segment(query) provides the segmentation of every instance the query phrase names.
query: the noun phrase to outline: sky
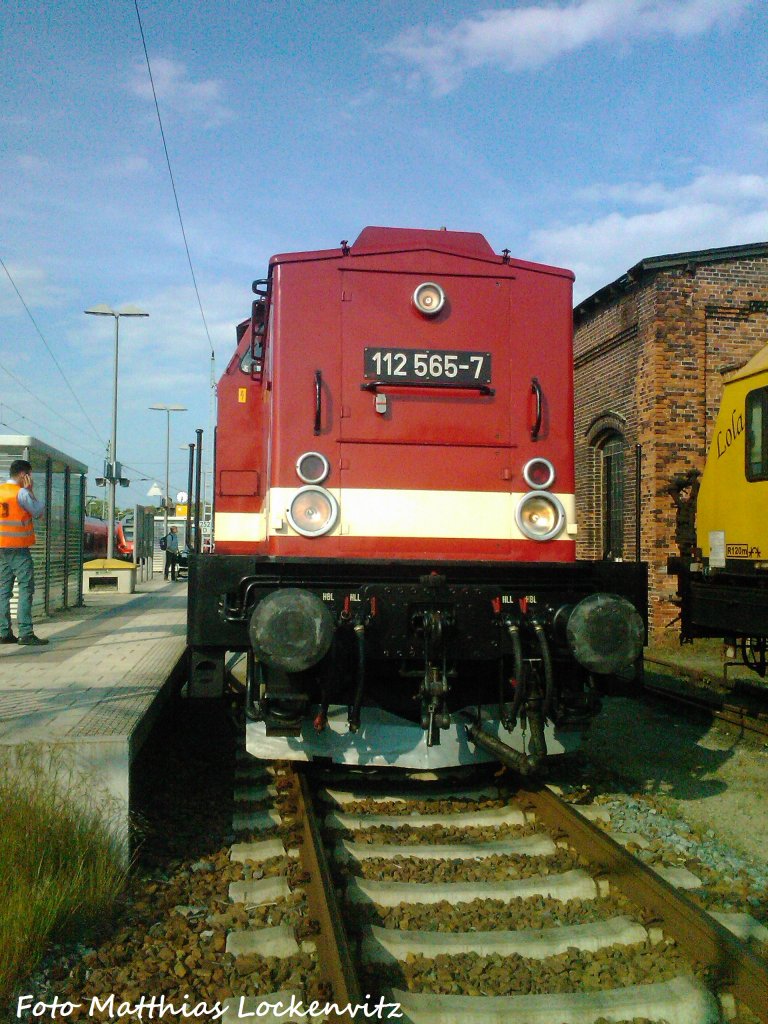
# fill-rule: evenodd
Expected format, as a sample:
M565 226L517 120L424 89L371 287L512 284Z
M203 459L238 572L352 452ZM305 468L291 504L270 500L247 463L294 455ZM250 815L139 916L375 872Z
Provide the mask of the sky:
M460 0L205 0L5 0L0 12L4 81L0 111L0 324L0 432L34 435L91 467L88 489L94 495L111 429L114 319L83 315L93 305L137 306L150 316L121 319L117 453L132 486L118 492L118 504L155 503L146 491L165 477L166 413L148 410L153 403L187 406L171 416L171 494L187 489L187 444L202 427L208 466L211 435L211 348L218 379L234 351L235 326L250 313L252 280L263 277L272 253L334 247L371 224L480 231L498 252L573 269L577 302L616 278L642 258L674 252L768 240L768 4L763 0ZM170 180L141 39L137 2L200 302L196 295Z

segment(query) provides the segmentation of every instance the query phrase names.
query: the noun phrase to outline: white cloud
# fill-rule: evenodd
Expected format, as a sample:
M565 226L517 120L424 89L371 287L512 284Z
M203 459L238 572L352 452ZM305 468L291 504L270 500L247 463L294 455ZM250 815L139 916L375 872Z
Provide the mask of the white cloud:
M223 82L219 79L206 79L195 81L191 78L185 63L166 58L160 57L152 60L152 75L162 115L170 111L178 115L191 116L198 120L203 128L213 128L233 118L235 113L223 102ZM146 64L138 61L133 67L128 86L132 94L149 101L153 101L152 89Z
M706 170L689 182L676 188L652 182L641 185L626 183L595 190L594 198L602 206L612 203L623 208L572 224L554 226L533 232L530 237L534 255L542 261L572 268L577 274L575 294L578 301L616 278L641 259L669 253L764 241L768 239L768 176L746 175Z
M49 161L35 154L27 153L17 154L16 160L17 164L23 171L35 174L46 171L51 167Z
M678 187L670 187L657 182L647 183L632 182L613 185L598 184L582 190L578 193L581 198L603 204L606 200L642 206L674 207L683 202L720 202L726 195L732 204L768 201L768 178L759 175L705 170L689 183Z
M402 60L432 84L435 94L444 95L459 85L465 72L483 66L494 66L508 72L531 70L552 62L566 54L595 43L621 41L656 35L688 36L702 33L721 22L730 23L749 5L749 0L592 0L571 0L565 3L551 3L480 12L477 16L464 19L451 28L431 25L408 29L384 47L384 51Z
M107 165L103 169L101 173L111 178L115 177L128 178L139 176L149 169L150 165L146 157L138 155L130 155L118 159Z
M124 297L112 305L115 310L132 303L150 314L146 319L120 320L120 348L130 352L126 381L130 381L135 369L137 386L146 392L146 362L151 359L153 390L171 379L177 374L187 380L190 373L196 380L205 379L209 371L209 346L192 284L169 287L151 294ZM235 325L250 315L252 297L248 282L235 284L228 281L208 282L199 279L200 293L210 336L216 355L216 373L222 372L235 347ZM113 328L106 326L107 318L87 317L72 341L93 350L103 347ZM164 401L163 395L157 394L152 401Z
M27 318L27 314L16 290L20 293L34 317L36 309L60 305L71 297L67 290L51 281L43 268L30 263L24 264L13 261L5 260L6 272L0 266L0 316Z

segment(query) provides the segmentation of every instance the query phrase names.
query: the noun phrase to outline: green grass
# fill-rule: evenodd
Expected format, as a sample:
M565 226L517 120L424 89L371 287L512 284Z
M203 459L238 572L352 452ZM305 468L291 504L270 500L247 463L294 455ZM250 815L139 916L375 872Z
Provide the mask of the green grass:
M93 925L108 917L126 878L126 869L107 804L92 797L84 799L91 786L67 761L64 751L24 746L0 760L0 1005L11 997L23 979L35 969L51 941L80 935Z

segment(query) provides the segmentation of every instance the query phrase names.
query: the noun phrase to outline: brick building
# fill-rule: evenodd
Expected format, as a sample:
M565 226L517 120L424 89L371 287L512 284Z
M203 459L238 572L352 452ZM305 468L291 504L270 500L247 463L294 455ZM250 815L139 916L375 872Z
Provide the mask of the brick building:
M650 624L656 636L676 618L675 579L666 576L666 560L687 537L686 522L691 470L702 470L720 400L723 373L742 365L768 342L768 242L655 257L641 261L626 273L579 304L575 310L575 432L579 557L636 559L639 545L641 559L650 563Z

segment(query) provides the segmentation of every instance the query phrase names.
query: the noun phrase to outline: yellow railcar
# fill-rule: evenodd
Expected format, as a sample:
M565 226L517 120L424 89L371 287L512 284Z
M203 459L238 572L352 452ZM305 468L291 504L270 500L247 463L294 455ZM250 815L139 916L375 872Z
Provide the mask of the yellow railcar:
M697 516L697 543L706 562L711 568L754 569L759 566L768 570L768 426L768 345L751 360L726 380L721 404L698 497Z
M696 511L696 550L691 558L676 560L680 589L683 639L706 636L722 637L735 642L760 674L765 674L768 631L768 345L740 369L732 373L725 381L723 395L698 495Z

